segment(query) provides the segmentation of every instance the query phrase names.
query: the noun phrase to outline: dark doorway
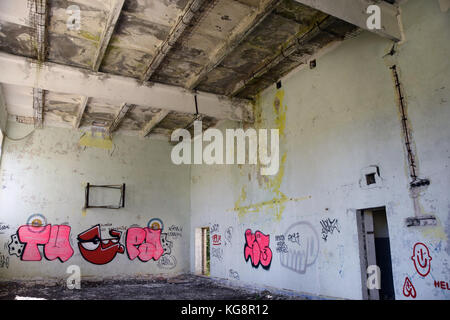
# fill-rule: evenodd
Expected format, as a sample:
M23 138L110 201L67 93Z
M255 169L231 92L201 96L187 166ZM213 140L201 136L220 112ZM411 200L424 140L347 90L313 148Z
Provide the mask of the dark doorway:
M379 208L358 210L358 230L360 241L360 247L362 272L364 276L363 280L367 280L367 267L373 265L379 266L380 271L380 285L379 289L368 289L366 281L363 281L363 298L373 300L395 300L395 295L393 281L392 267L388 226L385 207Z
M381 287L379 291L379 296L380 300L394 300L395 297L393 281L392 268L389 233L388 228L385 208L372 211L373 215L374 228L375 248L377 265L378 265L381 271Z

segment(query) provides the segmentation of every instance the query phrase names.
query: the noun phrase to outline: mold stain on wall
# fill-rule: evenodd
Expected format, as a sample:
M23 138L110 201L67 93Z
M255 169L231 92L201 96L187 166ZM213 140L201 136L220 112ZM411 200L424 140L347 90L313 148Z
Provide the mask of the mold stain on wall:
M264 176L260 174L260 164L255 166L256 171L249 172L249 181L254 180L250 177L256 174L259 190L264 192L269 200L262 201L246 205L245 203L249 201L248 196L250 186L247 184L242 186L240 195L236 202L232 211L237 212L239 220L245 217L250 213L268 215L279 222L281 219L287 202L292 201L296 202L306 200L312 198L308 196L296 198L288 196L281 191L281 187L285 172L285 166L287 158L287 151L282 149L286 136L286 117L288 106L284 104L285 91L281 89L276 91L273 103L273 114L269 116L273 117L274 128L279 130L280 151L281 153L279 170L277 174L273 176ZM254 115L255 119L254 126L255 129L269 128L267 119L264 119L263 114L260 94L255 98L254 109ZM244 170L241 166L240 170Z
M86 132L80 139L79 143L81 147L82 146L100 148L110 150L112 149L113 143L110 137L106 137L100 132L90 133L92 132Z

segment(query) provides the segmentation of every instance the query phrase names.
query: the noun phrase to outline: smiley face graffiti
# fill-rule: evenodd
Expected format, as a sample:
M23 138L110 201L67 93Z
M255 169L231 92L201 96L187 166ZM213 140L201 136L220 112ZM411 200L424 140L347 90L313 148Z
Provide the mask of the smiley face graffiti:
M94 264L101 265L106 264L113 260L118 252L124 254L124 246L120 242L121 232L114 230L110 230L109 233L112 238L108 239L102 239L100 225L97 225L84 232L78 235L78 243L79 249L83 257L88 261Z
M413 252L413 256L410 258L413 260L416 271L422 276L424 277L428 275L430 271L432 258L429 252L429 250L425 244L419 242L414 245Z

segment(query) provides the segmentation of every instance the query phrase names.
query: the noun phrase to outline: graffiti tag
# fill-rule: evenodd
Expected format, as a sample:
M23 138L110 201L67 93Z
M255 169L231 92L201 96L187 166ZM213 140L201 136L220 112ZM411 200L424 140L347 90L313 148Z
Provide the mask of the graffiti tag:
M285 242L285 236L283 235L277 235L276 237L275 235L276 246L276 250L277 252L286 253L288 252L288 248Z
M229 269L229 277L233 279L238 280L240 279L239 273L236 271L232 269Z
M222 261L223 257L223 249L219 247L214 247L216 248L211 248L211 256L221 261Z
M424 277L428 275L430 271L432 258L430 254L429 250L425 244L419 242L414 245L413 252L413 256L410 258L413 260L416 271L422 276Z
M8 269L9 267L9 257L2 254L0 254L0 268L4 268Z
M405 280L403 288L403 293L405 297L409 297L416 298L416 291L412 283L408 277L406 277Z
M232 228L231 226L226 229L224 239L225 237L225 245L232 244L232 240L233 226Z
M322 238L326 243L329 234L334 234L332 233L336 230L339 234L340 232L340 228L338 222L338 220L336 219L330 220L332 219L328 218L324 220L319 221L322 227Z
M183 228L179 226L173 225L169 227L168 236L174 239L174 240L182 237L182 232Z
M177 261L175 257L171 255L163 255L158 261L157 266L162 269L166 269L168 270L173 269L176 267L177 263Z
M9 248L9 254L18 256L23 261L41 261L42 258L39 250L39 246L44 246L44 257L50 261L58 259L62 262L67 261L72 256L74 252L69 240L71 227L66 225L49 225L44 226L24 225L18 228L17 234L11 236L11 240L8 246Z
M171 254L172 242L167 239L167 234L162 234L160 229L158 230L148 228L150 227L142 228L136 228L128 228L126 236L126 243L127 253L130 260L134 260L136 257L143 262L148 261L152 259L156 261L164 254Z
M450 287L448 282L442 281L436 281L435 279L434 284L435 288L439 288L445 290L450 290Z
M215 234L212 237L212 244L218 246L216 245L221 245L221 235Z
M282 266L297 273L304 274L307 270L307 268L313 265L318 257L319 249L319 238L315 230L311 224L307 222L299 222L290 226L285 233L285 237L290 234L297 233L302 235L302 244L295 242L289 245L287 252L280 252L280 262Z
M260 264L263 269L269 269L272 259L272 252L269 247L270 241L270 236L266 235L259 231L256 231L253 235L252 230L248 229L245 231L245 235L246 243L244 249L244 253L245 261L248 261L250 259L253 267L258 268Z
M219 228L219 224L213 224L211 227L211 228L210 232L213 233L218 232Z
M100 225L96 225L78 235L78 244L80 252L84 259L94 264L101 265L106 264L113 260L117 253L124 254L124 246L119 242L121 237L122 232L113 229L109 230L111 238L107 239L102 239L101 234Z

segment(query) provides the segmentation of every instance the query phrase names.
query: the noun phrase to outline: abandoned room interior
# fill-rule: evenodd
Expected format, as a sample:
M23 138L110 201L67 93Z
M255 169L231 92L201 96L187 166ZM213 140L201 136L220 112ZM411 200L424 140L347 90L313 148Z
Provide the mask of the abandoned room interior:
M251 299L450 300L450 0L0 0L0 299Z

